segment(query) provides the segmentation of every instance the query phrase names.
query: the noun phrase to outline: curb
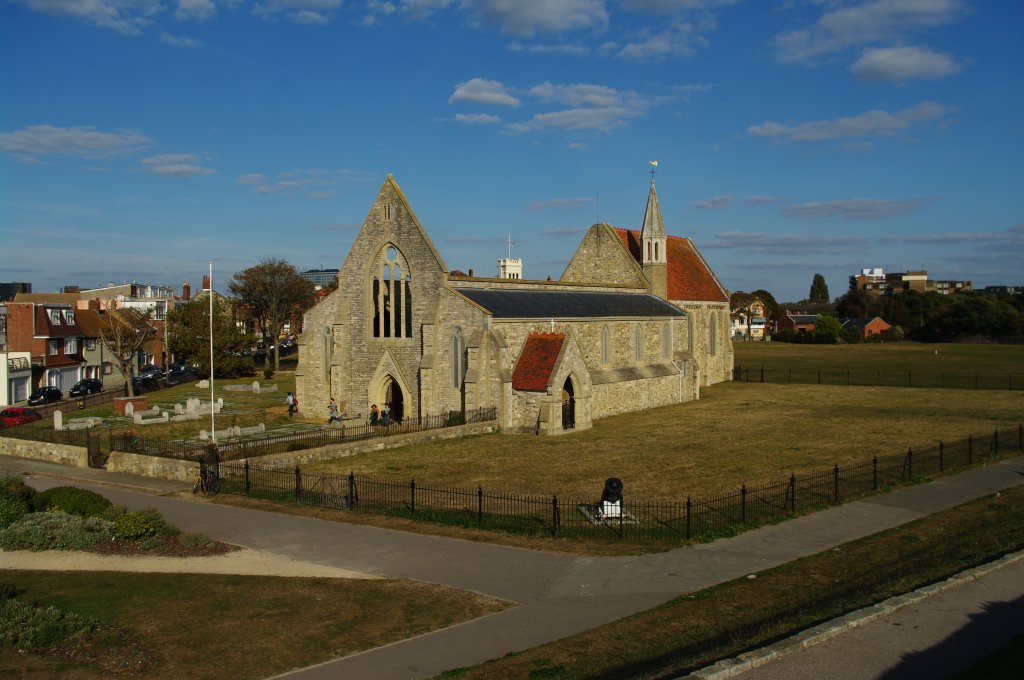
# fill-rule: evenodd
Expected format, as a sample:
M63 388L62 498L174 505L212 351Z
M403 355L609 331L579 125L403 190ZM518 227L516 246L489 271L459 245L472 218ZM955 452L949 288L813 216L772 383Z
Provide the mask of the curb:
M894 596L874 605L863 608L805 630L776 643L723 660L682 677L703 680L722 680L733 677L805 648L819 644L852 629L866 624L888 615L904 607L915 604L927 598L976 579L1010 564L1024 560L1024 550L1004 556L992 562L967 570L934 584L920 588L907 594Z

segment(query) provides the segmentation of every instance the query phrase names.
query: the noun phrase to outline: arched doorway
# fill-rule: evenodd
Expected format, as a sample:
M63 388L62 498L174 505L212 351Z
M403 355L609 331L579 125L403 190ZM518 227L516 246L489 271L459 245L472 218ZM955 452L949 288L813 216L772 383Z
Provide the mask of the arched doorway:
M388 376L385 387L384 398L384 403L388 406L391 420L397 423L401 423L404 418L404 400L401 388L397 382L392 377Z
M574 391L571 377L567 377L562 389L562 430L575 429L575 404Z

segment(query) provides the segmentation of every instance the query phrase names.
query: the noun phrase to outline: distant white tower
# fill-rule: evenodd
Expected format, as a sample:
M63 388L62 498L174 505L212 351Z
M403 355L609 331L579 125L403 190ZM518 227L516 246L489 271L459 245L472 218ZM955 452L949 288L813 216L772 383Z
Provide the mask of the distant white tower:
M498 262L498 278L505 279L522 279L522 258L513 259L511 256L511 248L514 243L509 234L506 242L508 246L508 257L499 259Z

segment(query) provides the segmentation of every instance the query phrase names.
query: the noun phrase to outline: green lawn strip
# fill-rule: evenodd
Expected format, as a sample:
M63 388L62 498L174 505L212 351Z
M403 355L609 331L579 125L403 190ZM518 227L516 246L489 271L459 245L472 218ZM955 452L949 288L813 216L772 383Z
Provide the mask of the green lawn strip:
M147 677L201 678L224 677L224 668L232 678L260 678L396 641L504 609L507 603L479 595L407 580L370 580L141 573L22 571L0 571L0 579L25 591L19 598L93 618L106 625L90 638L21 654L9 649L0 650L0 667L15 675L45 677L59 671L63 678L107 678L111 669L125 667Z
M996 497L990 496L891 530L762 572L754 579L742 578L680 598L653 609L578 635L477 666L448 673L443 677L475 678L643 678L674 677L729 656L770 643L797 631L896 595L924 586L1024 547L1024 487L1017 487Z

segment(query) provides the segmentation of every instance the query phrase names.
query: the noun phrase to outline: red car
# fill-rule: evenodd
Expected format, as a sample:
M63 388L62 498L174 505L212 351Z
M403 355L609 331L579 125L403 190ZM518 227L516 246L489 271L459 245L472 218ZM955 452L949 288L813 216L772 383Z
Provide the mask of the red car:
M12 427L43 419L41 415L33 409L24 407L6 407L0 414L0 422L2 422L4 427Z

